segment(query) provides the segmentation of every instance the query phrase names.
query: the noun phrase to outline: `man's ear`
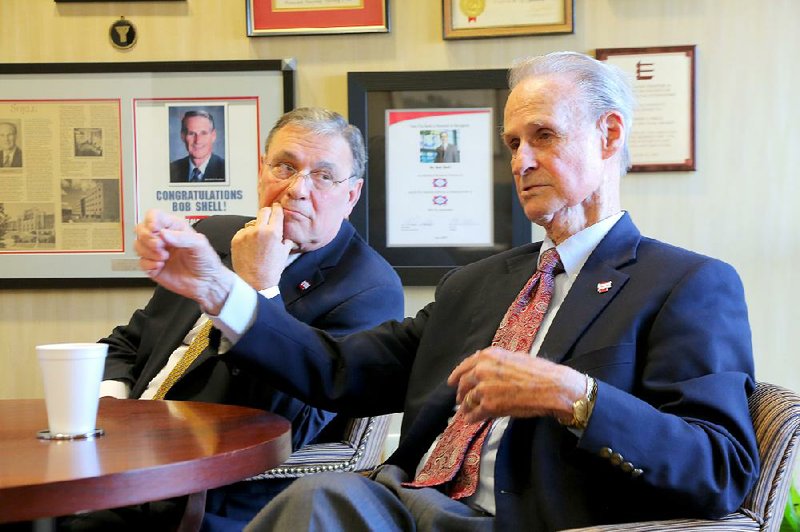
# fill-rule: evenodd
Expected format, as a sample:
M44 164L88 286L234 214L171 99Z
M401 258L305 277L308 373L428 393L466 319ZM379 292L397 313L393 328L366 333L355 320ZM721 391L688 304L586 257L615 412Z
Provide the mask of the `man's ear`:
M598 122L598 127L601 133L601 148L604 160L610 158L622 150L625 137L625 126L622 115L616 111L609 111L601 116Z
M344 218L348 218L360 197L361 192L364 180L362 179L357 179L353 186L348 190L348 200L347 198L348 207Z

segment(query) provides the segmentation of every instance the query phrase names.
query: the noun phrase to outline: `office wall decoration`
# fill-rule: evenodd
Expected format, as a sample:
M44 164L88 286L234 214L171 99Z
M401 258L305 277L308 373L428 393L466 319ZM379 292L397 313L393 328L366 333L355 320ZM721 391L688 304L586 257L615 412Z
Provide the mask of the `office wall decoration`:
M192 221L215 214L253 214L257 208L257 171L263 138L281 114L294 107L294 60L255 60L245 61L26 64L0 64L0 279L30 280L32 285L51 279L85 279L120 282L145 278L133 249L134 227L150 207L168 211ZM214 139L206 153L199 153L188 141L190 130L205 127ZM190 160L207 160L199 180L189 181Z
M515 2L511 5L507 0L442 0L443 10L443 39L457 39L499 37L527 35L569 33L574 32L573 13L573 0L542 0Z
M247 36L264 36L310 34L332 34L389 32L389 0L247 0Z
M636 116L629 140L629 146L632 164L630 172L696 171L695 147L695 45L678 46L634 48L608 48L595 50L597 59L614 64L630 75L638 103Z
M445 272L457 266L469 263L531 240L531 226L518 202L509 163L510 158L499 137L503 108L508 95L506 70L389 72L348 72L349 120L364 133L368 151L367 176L361 198L350 219L367 241L393 265L406 285L434 285Z

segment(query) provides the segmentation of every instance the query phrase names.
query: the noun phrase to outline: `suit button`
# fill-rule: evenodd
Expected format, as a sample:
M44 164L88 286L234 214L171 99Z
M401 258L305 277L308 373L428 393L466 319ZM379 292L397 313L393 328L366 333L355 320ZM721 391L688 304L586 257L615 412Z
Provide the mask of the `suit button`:
M639 468L635 468L631 473L631 476L634 478L638 477L643 474L643 470Z
M600 449L599 454L600 457L608 459L612 456L612 449L608 447L604 447Z
M231 369L231 372L232 376L238 376L240 372L240 369L237 367L235 367Z
M625 462L620 465L622 471L626 473L630 473L632 472L634 468L632 463L630 462Z
M613 465L618 466L623 463L623 456L619 453L613 453L610 458L610 461Z

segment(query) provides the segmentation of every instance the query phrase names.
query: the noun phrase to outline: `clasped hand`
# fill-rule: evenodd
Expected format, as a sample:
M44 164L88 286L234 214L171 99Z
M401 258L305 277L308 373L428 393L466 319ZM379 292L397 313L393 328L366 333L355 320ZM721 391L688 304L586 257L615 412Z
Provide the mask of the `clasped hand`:
M509 351L499 347L490 347L478 351L461 362L448 377L448 384L457 388L457 400L469 423L485 419L508 416L515 417L530 417L553 416L563 420L571 419L573 403L584 394L586 383L585 375L569 367L523 353Z

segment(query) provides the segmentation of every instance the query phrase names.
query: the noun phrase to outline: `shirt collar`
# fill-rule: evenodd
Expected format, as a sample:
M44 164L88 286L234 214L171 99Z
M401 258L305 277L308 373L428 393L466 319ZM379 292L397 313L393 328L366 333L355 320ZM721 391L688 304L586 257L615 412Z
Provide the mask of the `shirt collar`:
M624 214L624 210L603 219L571 236L557 247L549 237L545 237L540 252L540 259L544 251L556 247L567 275L571 277L577 276L588 258L605 236Z

